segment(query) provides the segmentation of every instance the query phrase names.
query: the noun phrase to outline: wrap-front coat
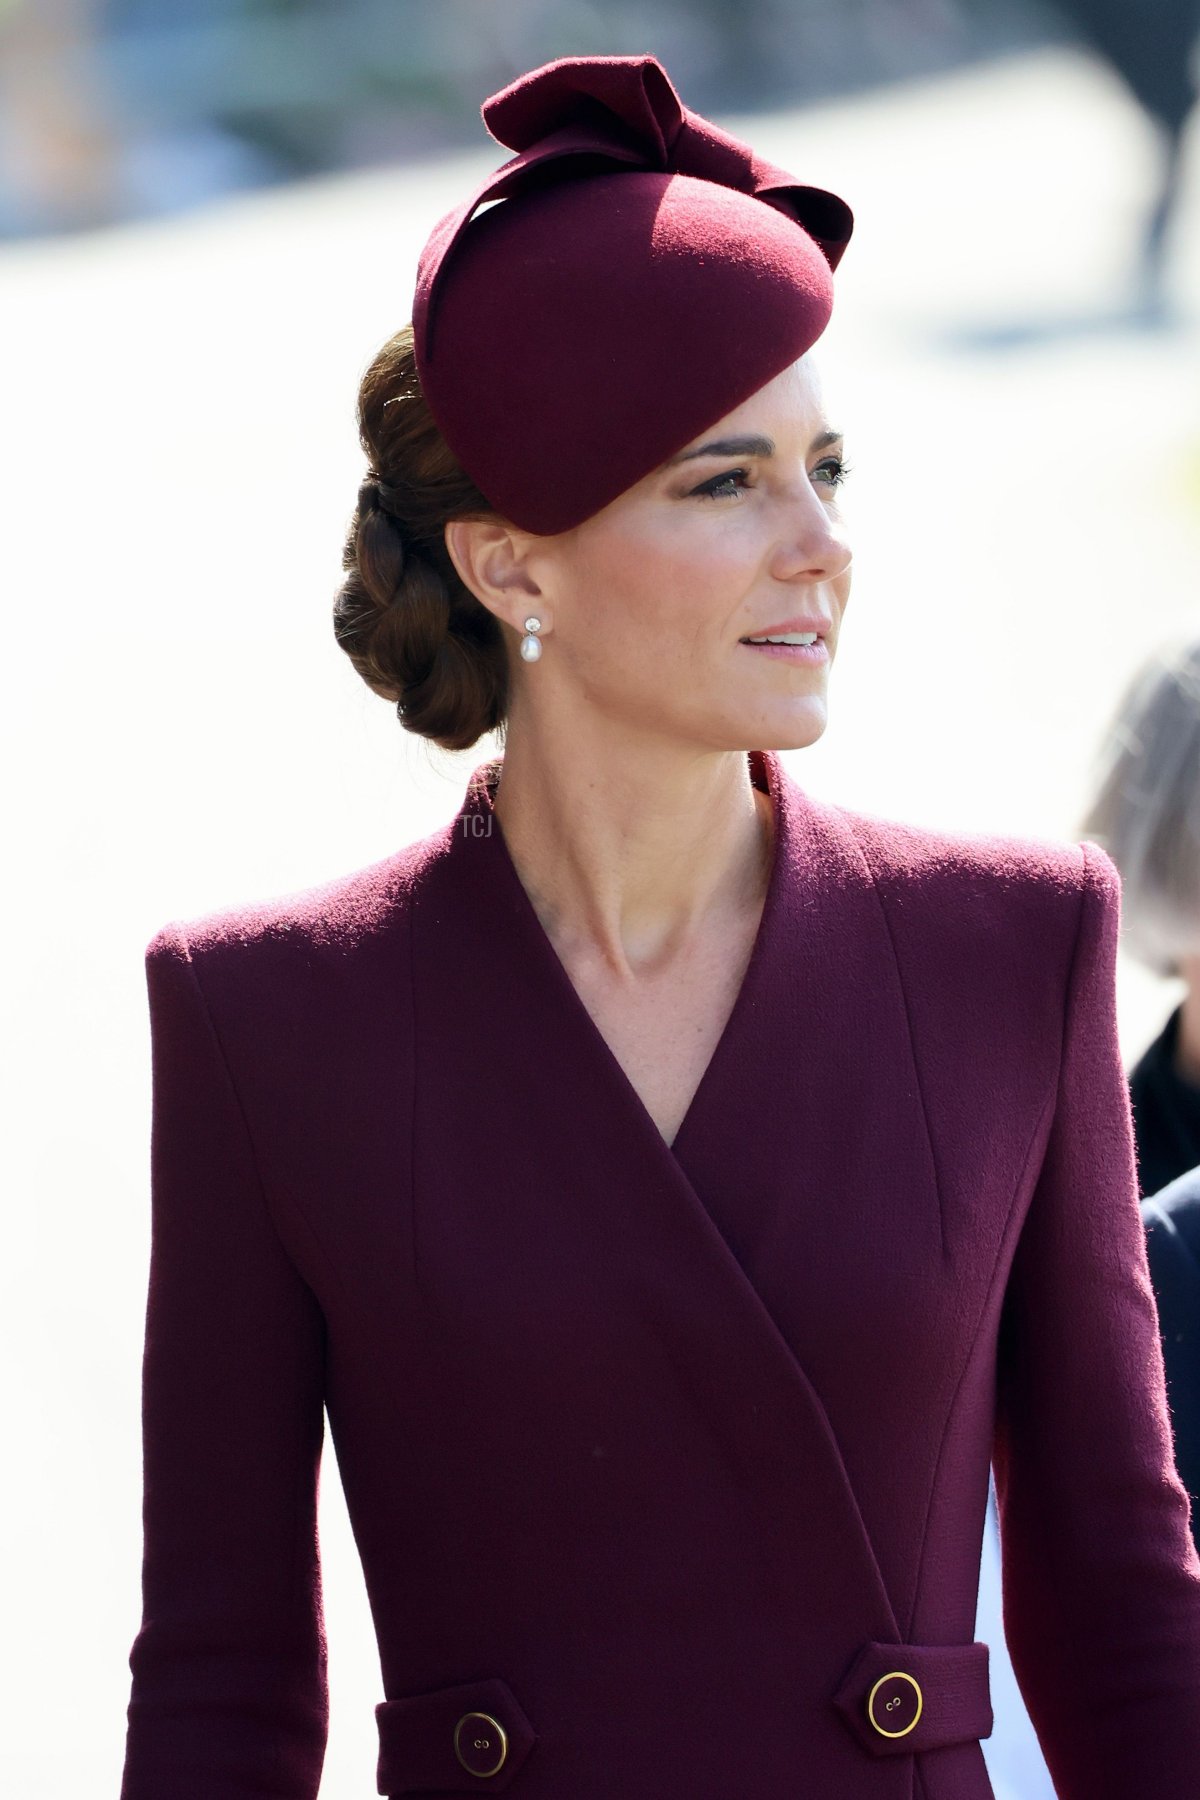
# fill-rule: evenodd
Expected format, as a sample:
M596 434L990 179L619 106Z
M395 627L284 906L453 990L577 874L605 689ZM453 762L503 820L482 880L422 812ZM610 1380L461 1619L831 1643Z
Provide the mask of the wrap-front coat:
M144 1362L144 1617L134 1643L122 1800L313 1800L328 1729L316 1498L326 1410L379 1641L377 1792L394 1797L506 1792L526 1800L987 1800L988 1648L973 1637L990 1462L1000 1497L1006 1625L1013 1663L1059 1793L1066 1800L1194 1800L1200 1792L1200 1570L1173 1450L1114 1009L1120 877L1098 845L942 832L865 815L807 794L772 752L750 752L750 770L776 808L775 852L759 931L735 1006L673 1144L668 1146L576 992L511 862L493 805L502 759L481 763L449 824L375 865L297 894L162 926L145 951L153 1044L152 1237Z

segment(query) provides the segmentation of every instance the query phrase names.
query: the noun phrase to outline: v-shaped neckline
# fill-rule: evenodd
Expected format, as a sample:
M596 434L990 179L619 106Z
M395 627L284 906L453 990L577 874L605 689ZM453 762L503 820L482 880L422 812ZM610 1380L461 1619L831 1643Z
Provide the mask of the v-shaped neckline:
M750 954L734 1002L672 1140L668 1143L634 1084L576 988L517 871L493 805L502 769L502 757L494 757L475 768L459 816L475 811L488 819L485 831L471 838L477 855L480 842L490 845L503 882L509 887L516 914L523 919L531 948L545 969L547 981L558 990L569 1013L578 1020L581 1031L655 1143L676 1160L712 1082L716 1079L746 1016L754 1009L754 997L775 925L790 834L790 815L784 788L786 775L774 751L748 750L753 785L768 794L774 808L771 859L765 896Z

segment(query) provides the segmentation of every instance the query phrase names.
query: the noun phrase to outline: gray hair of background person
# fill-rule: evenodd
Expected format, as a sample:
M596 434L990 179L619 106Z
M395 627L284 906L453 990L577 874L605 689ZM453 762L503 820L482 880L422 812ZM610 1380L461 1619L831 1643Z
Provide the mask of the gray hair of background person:
M1200 954L1200 638L1191 635L1166 641L1141 665L1126 689L1099 750L1093 800L1081 823L1081 834L1099 843L1113 857L1123 879L1122 936L1132 954L1162 976L1181 975L1181 959Z

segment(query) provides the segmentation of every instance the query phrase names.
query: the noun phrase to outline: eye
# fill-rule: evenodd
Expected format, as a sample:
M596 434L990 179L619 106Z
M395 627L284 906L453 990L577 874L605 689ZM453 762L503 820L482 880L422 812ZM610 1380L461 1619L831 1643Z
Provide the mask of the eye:
M748 490L749 469L737 468L715 476L692 491L692 496L719 499L734 498ZM849 464L839 457L829 457L819 464L813 472L814 478L819 478L835 491L851 471Z
M828 471L825 477L832 489L836 490L851 471L851 466L838 456L826 459L818 465L813 474L819 474L823 471Z
M736 492L745 491L744 484L749 472L746 468L737 468L712 478L692 491L692 495L717 499L735 496Z

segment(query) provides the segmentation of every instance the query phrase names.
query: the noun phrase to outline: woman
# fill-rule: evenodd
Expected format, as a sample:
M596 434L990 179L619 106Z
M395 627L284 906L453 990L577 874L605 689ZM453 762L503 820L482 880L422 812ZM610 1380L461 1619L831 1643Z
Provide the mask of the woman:
M436 228L420 260L412 331L387 344L363 382L364 481L336 612L340 641L409 728L453 748L503 727L505 755L478 764L456 817L421 842L317 890L163 927L146 950L154 1038L153 1240L146 1356L146 1615L134 1648L124 1800L315 1795L325 1741L326 1693L315 1500L325 1402L380 1642L378 1791L392 1797L512 1789L532 1800L779 1800L804 1795L982 1800L991 1793L979 1741L990 1729L986 1644L971 1641L990 1458L997 1460L1013 1653L1061 1792L1075 1800L1184 1800L1200 1766L1200 1571L1172 1458L1112 1001L1119 881L1097 847L939 834L814 801L776 754L817 740L849 589L850 553L836 498L845 470L808 353L826 325L852 215L686 109L653 57L562 59L490 99L484 120L518 155Z

